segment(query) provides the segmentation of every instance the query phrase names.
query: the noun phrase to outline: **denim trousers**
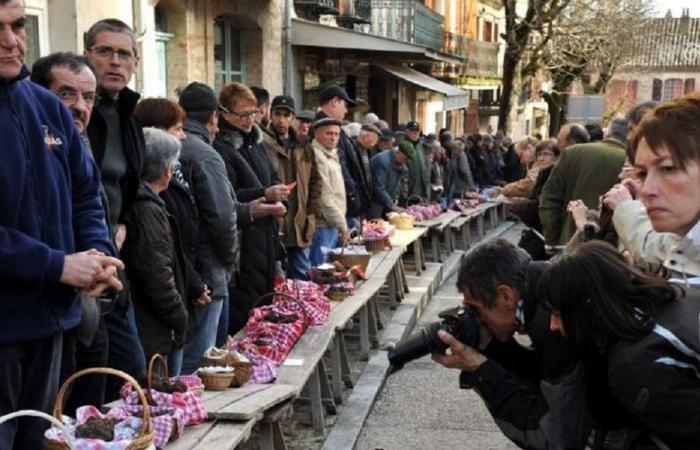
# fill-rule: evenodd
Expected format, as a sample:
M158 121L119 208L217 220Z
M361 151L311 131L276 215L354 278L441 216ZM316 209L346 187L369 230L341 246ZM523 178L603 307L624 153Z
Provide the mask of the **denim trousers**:
M222 307L217 329L216 338L216 347L223 347L225 343L228 336L229 314L229 308L230 296L222 297Z
M108 357L109 367L125 372L133 377L138 379L145 373L146 367L145 353L139 339L137 329L133 304L129 303L128 309L124 315L113 313L108 314L104 319L107 328L109 348ZM108 377L107 386L106 401L111 401L117 398L119 389L124 382L114 377Z
M188 333L183 351L181 374L192 374L197 370L201 357L207 349L215 345L216 341L218 327L225 297L214 297L210 303L202 308L199 323L194 326Z
M183 347L177 349L173 349L169 352L167 356L168 368L168 376L179 376L181 372L182 365L184 353Z
M291 279L308 280L308 271L311 267L311 263L309 258L310 248L291 247L287 247L287 278Z
M19 410L28 409L37 410L51 414L59 383L63 333L57 333L52 336L15 343L0 345L0 416ZM3 423L0 427L0 450L24 450L41 449L44 431L51 425L44 419L29 417L24 417Z
M326 261L326 258L322 251L322 247L334 248L337 244L339 236L339 232L336 228L330 227L318 227L314 235L313 241L310 250L309 257L312 266L316 266L321 264Z

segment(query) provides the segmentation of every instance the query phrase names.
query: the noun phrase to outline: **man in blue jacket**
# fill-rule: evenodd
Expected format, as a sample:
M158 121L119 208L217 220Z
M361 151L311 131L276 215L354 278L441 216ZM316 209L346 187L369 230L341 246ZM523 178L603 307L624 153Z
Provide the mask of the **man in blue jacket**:
M0 416L23 408L50 411L57 389L63 331L75 327L82 317L78 291L85 290L88 297L95 298L109 286L121 289L116 273L124 267L119 260L111 257L112 251L99 194L100 176L92 160L82 145L72 117L56 96L27 80L30 71L23 65L26 46L24 4L22 0L0 0L0 139L3 143L0 161ZM46 422L39 419L23 419L0 424L0 449L40 449Z
M402 212L405 210L398 206L397 202L402 186L402 181L408 170L405 164L409 161L413 159L413 155L405 152L401 147L382 152L373 158L370 163L370 169L372 177L372 201L370 209L370 217L377 218L388 212Z

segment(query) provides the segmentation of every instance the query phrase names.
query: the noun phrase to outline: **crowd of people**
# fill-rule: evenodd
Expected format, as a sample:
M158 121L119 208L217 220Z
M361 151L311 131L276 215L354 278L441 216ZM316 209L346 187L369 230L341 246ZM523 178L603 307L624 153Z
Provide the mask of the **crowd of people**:
M392 127L374 113L348 114L356 103L340 85L323 87L316 110L299 110L293 98L234 81L217 92L204 83L190 82L175 99L141 97L128 87L138 63L137 39L131 27L116 19L99 20L85 34L85 55L59 52L40 58L30 69L25 66L24 3L20 0L0 0L0 132L6 148L0 173L0 415L24 408L50 411L59 383L79 369L105 365L141 377L148 359L157 352L167 357L171 374L194 373L204 352L244 327L251 307L273 290L280 277L306 279L309 268L324 262L327 249L346 244L363 220L403 211L413 201L447 204L472 192L505 199L512 215L529 225L519 246L492 266L502 268L514 253L513 266L527 269L530 259L546 260L567 245L602 239L617 245L628 259L657 275L662 270L680 278L700 276L696 235L700 213L700 97L691 96L660 107L647 103L612 121L602 138L579 124L564 125L555 141L528 136L516 142L500 133L456 136L448 129L426 135L416 120ZM543 293L552 323L577 349L571 358L605 360L591 349L623 352L657 328L666 318L665 307L686 295L658 279L626 266L606 247L586 244L551 266ZM26 418L0 425L0 448L38 449L46 425L38 419ZM84 404L100 405L116 396L119 386L99 375L79 380L67 399L67 414ZM695 370L687 384L693 390L681 404L697 405L698 333L690 344L683 334L683 361L662 367L669 384ZM637 393L627 386L619 400L639 422L655 430L655 410L644 416L629 404ZM459 288L474 296L474 309L493 292L480 290L462 273ZM610 266L607 275L626 285L612 295L601 295L612 281L582 269ZM635 361L622 365L609 363L612 387L623 384ZM510 322L527 326L535 311L528 306ZM591 277L570 282L580 286L576 295L565 295L572 272ZM538 449L545 436L514 440ZM521 272L510 285L524 297ZM520 311L517 295L510 293L503 300ZM622 302L613 315L605 316L614 301ZM569 356L562 341L551 347ZM571 368L564 356L556 365ZM498 339L509 341L508 329ZM666 428L657 431L666 440Z

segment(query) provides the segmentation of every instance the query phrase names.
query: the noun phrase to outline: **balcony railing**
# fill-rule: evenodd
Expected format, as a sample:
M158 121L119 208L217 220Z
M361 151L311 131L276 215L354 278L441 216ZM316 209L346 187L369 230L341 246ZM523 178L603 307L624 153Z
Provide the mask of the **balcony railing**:
M417 0L371 0L372 23L371 28L373 34L419 45L438 51L442 49L444 29L444 17Z
M468 58L468 39L463 35L446 31L444 34L443 41L442 51L447 54L461 58Z
M337 24L351 29L355 23L370 23L372 18L371 6L371 0L340 0L339 16L336 19Z
M297 10L301 10L310 12L314 14L339 14L339 4L340 0L294 0L294 4Z
M497 42L487 42L467 39L467 66L466 71L469 76L478 77L498 77L498 59L499 47Z

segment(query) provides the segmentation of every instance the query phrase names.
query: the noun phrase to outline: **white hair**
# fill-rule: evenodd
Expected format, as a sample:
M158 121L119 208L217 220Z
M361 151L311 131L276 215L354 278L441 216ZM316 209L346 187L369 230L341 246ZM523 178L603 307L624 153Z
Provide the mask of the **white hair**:
M145 141L145 151L142 177L147 182L153 182L161 178L167 169L175 164L178 160L181 147L181 143L179 139L163 130L153 127L147 127L143 129Z

